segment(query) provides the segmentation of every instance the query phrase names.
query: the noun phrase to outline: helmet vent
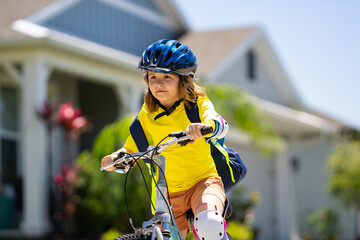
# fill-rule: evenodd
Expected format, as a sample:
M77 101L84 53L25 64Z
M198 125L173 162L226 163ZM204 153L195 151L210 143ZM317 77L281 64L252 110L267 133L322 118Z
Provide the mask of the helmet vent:
M173 54L169 51L166 55L164 61L165 62L167 62L170 58L172 55Z
M156 59L157 58L159 57L161 53L161 49L157 49L155 55Z
M150 58L150 56L151 52L149 51L147 51L146 55L149 60Z

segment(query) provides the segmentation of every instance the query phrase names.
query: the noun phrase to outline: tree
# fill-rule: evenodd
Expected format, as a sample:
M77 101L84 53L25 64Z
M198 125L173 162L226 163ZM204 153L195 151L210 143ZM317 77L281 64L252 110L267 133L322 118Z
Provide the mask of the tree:
M225 119L245 133L245 135L249 136L257 150L261 152L263 155L268 156L280 150L282 145L281 140L270 121L261 110L258 106L258 99L245 91L241 88L239 86L226 84L209 84L204 86L207 94L214 104L216 109Z
M340 143L335 147L333 152L329 158L327 164L328 175L329 177L328 188L331 194L341 201L345 206L355 208L359 216L360 213L360 140L348 140ZM358 239L360 239L360 235L359 232L360 228L360 224L359 217L357 217L358 220L357 225L357 229Z

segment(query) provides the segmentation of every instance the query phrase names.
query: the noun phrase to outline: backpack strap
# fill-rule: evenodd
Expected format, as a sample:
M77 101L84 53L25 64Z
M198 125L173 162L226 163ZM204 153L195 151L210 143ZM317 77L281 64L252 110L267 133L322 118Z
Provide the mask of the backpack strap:
M148 149L149 143L144 132L139 119L138 115L133 121L130 126L130 133L137 147L140 152L144 152ZM144 162L148 169L151 176L156 177L156 169L153 163L150 159L143 159ZM152 186L151 201L156 204L156 198L155 183L156 182L152 181ZM155 214L155 210L154 205L151 205L151 210L153 214Z
M220 151L223 156L224 154L225 160L226 158L226 163L229 169L231 179L234 184L235 182L235 180L233 170L231 166L233 164L230 159L227 150L225 149L224 142L224 138L223 138L219 140L214 139L210 142L216 147L218 151Z
M185 108L187 116L191 123L200 123L201 121L199 114L199 109L197 103L198 102L189 102L191 109L189 109L185 104Z
M140 152L144 152L147 151L149 144L148 139L147 139L138 117L138 115L133 121L130 126L130 133L137 147ZM148 159L143 159L144 163L146 163L147 167L153 172L155 172L155 168L153 162L152 162Z
M131 135L134 140L139 151L142 152L146 151L149 145L147 139L140 122L138 116L133 120L133 121L130 126L130 131Z

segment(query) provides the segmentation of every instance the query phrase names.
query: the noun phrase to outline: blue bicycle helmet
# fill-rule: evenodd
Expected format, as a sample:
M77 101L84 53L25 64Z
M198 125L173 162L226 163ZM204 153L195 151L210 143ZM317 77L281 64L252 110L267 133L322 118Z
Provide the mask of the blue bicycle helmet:
M164 39L156 42L150 45L142 54L141 59L139 63L138 68L145 71L159 72L166 73L174 73L180 75L194 75L196 71L197 67L197 59L189 47L175 40Z

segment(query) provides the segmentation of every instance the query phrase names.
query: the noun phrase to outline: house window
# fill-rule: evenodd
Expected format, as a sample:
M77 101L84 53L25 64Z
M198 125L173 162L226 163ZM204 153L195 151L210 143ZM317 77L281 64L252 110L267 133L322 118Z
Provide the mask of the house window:
M17 159L17 142L13 140L6 139L2 139L1 142L1 182L4 183L10 183L14 184L16 182L17 174L16 157Z
M4 86L1 86L0 91L1 107L0 105L1 117L1 128L8 131L17 131L17 121L18 117L17 100L17 93L16 89Z
M250 82L256 80L256 56L253 50L249 50L246 56L247 72L247 76Z
M18 131L19 129L18 123L19 121L18 92L16 88L5 86L0 84L0 150L0 182L5 183L15 183L18 171L17 170L17 166L19 141L20 135Z

